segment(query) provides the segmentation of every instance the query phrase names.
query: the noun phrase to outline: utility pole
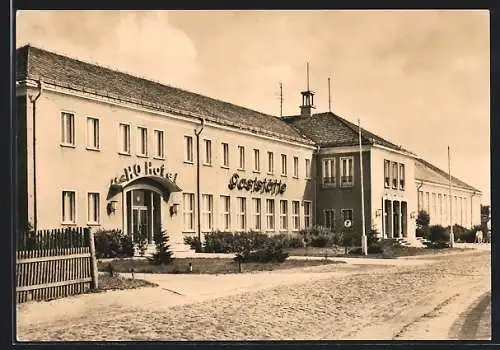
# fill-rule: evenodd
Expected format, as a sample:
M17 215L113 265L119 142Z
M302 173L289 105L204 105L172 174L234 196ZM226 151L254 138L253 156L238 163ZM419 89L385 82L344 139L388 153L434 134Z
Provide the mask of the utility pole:
M449 181L449 197L450 203L449 208L450 206L450 247L453 248L454 246L454 242L453 223L453 219L452 215L453 215L452 205L453 201L452 200L451 179L451 161L450 152L450 148L448 145L448 161Z
M362 250L363 255L367 255L368 253L367 240L365 224L365 220L364 199L364 194L363 171L362 147L361 134L360 119L358 119L359 148L360 168L361 193L361 208L362 230L362 234L361 238Z

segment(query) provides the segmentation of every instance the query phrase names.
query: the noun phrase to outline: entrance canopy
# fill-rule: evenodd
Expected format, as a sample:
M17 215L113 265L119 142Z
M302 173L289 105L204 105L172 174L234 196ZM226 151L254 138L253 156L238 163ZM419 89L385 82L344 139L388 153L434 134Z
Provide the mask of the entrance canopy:
M123 182L118 184L116 183L111 184L109 189L107 198L108 200L124 189L124 188L133 184L140 183L142 182L151 184L161 190L164 195L167 195L173 192L178 192L182 191L180 187L168 178L164 177L157 176L151 175L139 177L127 182Z

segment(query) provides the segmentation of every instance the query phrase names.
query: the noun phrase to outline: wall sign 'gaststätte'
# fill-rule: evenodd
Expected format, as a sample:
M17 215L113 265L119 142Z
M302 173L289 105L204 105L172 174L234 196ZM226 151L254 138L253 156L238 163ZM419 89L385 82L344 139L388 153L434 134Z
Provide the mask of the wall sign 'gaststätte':
M275 194L283 194L286 189L286 184L281 181L268 179L258 180L257 178L251 179L240 178L238 174L234 173L231 178L227 187L231 190L235 188L240 190L244 189L251 192L255 192Z
M164 163L157 167L153 167L151 162L146 161L143 168L140 164L135 164L127 167L123 169L123 173L121 176L113 178L111 181L111 185L117 185L122 183L127 182L138 177L145 176L156 176L166 178L170 180L175 183L177 177L177 173L166 173Z

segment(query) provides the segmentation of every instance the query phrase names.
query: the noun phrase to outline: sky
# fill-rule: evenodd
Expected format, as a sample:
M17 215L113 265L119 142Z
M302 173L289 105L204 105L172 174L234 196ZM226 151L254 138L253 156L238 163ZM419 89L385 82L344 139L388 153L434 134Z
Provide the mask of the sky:
M328 112L328 78L331 78L331 110L355 124L360 119L362 127L408 149L444 170L448 170L447 147L451 148L451 170L453 175L482 191L484 204L490 204L490 154L489 11L349 11L345 10L295 11L24 11L16 13L16 47L27 43L63 54L274 115L280 115L280 81L283 85L283 115L299 115L300 93L306 89L306 63L310 65L310 87L315 93L316 112Z

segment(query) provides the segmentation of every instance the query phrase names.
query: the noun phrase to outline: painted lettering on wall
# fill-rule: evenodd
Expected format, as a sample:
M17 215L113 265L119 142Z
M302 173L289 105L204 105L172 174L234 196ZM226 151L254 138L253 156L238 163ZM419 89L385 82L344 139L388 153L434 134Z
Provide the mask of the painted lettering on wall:
M231 190L235 188L242 190L244 189L251 192L255 192L275 194L283 194L286 189L286 184L281 181L269 179L259 180L257 178L251 179L240 178L238 174L236 173L232 175L232 176L227 187Z
M170 173L166 171L164 164L157 167L153 167L151 161L146 161L142 166L139 164L135 164L127 167L123 169L123 174L112 179L110 184L115 185L130 181L136 178L143 176L156 176L166 178L170 180L175 183L177 177L177 173Z

